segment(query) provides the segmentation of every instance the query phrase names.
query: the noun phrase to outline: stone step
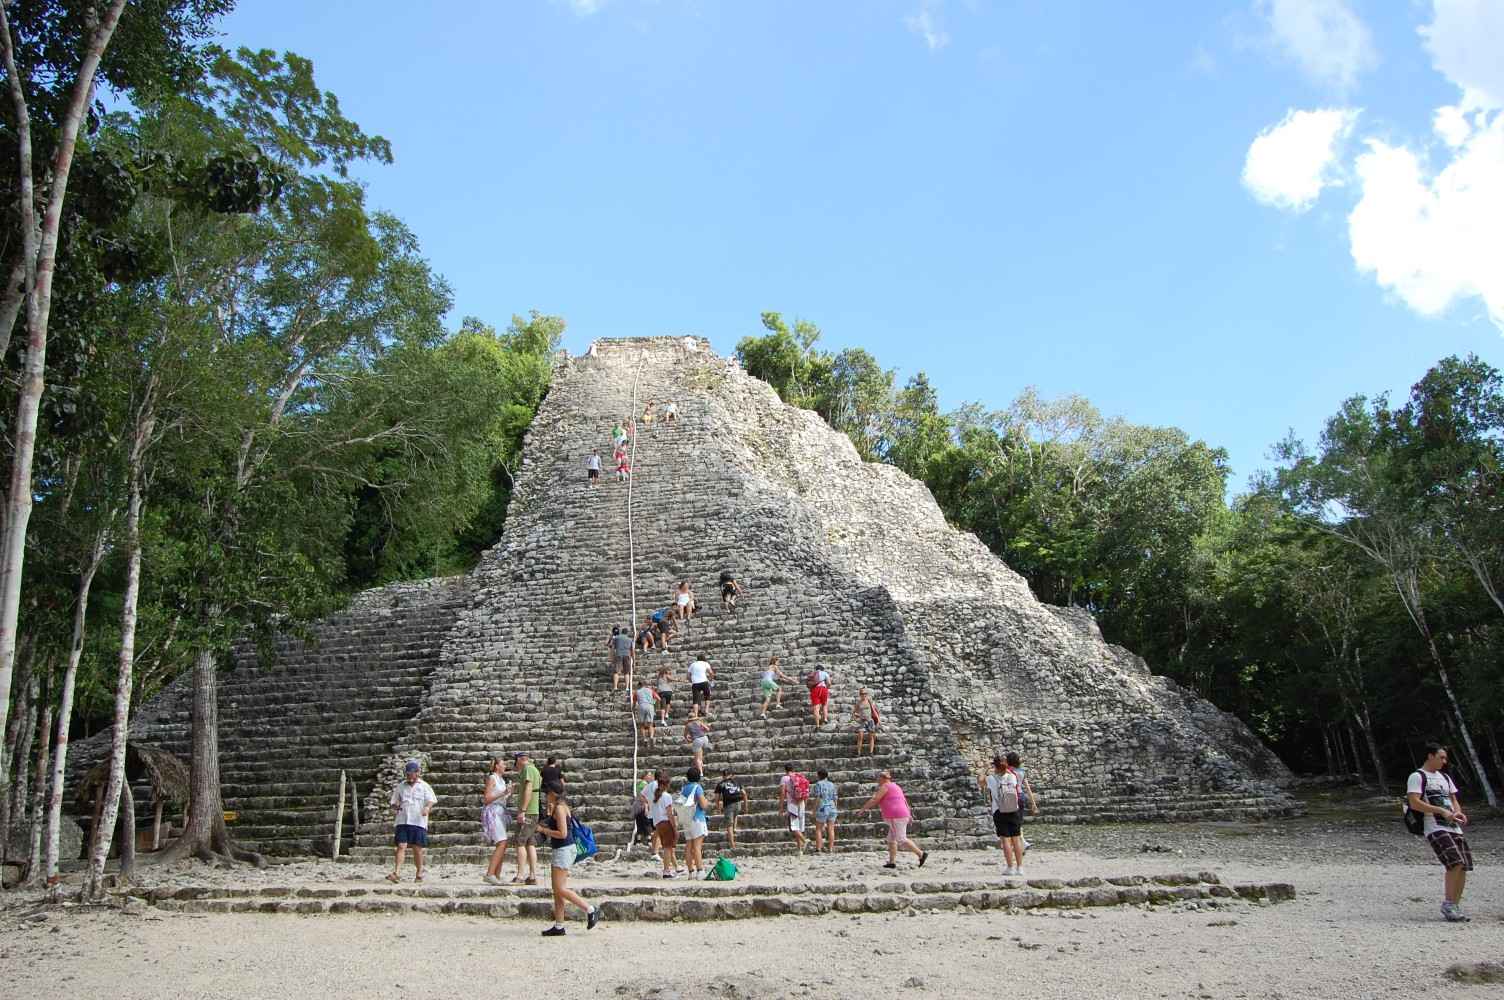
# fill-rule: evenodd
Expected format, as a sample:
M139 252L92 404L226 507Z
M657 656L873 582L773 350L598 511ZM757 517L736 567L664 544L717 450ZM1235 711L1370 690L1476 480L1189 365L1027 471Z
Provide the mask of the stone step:
M589 875L590 862L577 866L575 890L600 909L602 922L738 919L837 912L851 915L933 911L1014 913L1043 908L1074 909L1091 907L1171 905L1195 900L1283 902L1294 898L1295 888L1287 883L1225 885L1210 873L1156 878L1020 879L924 881L920 879L790 885L664 880L660 885L580 885ZM159 909L192 913L285 913L305 915L355 913L431 913L544 920L553 916L549 890L542 886L488 886L398 885L393 886L222 888L203 886L172 888L135 888L122 892Z

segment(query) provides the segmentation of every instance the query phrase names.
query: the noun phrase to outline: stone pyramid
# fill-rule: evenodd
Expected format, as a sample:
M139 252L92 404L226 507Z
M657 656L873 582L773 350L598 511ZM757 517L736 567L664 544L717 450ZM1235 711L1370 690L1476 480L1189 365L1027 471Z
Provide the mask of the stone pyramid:
M315 630L317 642L284 641L273 664L259 666L246 652L220 692L226 799L240 837L273 852L328 851L340 768L351 774L363 795L355 853L374 856L390 841L386 794L406 756L422 756L440 801L430 826L433 845L450 856L480 856L479 796L490 756L522 748L561 759L573 800L605 846L630 836L630 776L654 765L682 775L689 757L679 737L689 691L678 684L674 718L656 746L636 745L624 693L612 694L604 642L610 631L669 603L673 583L688 578L704 610L668 652L644 654L646 669L669 664L681 678L689 660L702 653L717 669L709 774L729 768L751 792L740 841L753 850L786 843L776 807L776 784L786 761L809 773L824 767L841 790L843 844L871 846L880 824L852 815L880 768L890 768L909 794L918 836L934 843L978 843L991 832L976 777L995 749L1021 752L1046 815L1057 821L1191 817L1228 819L1290 812L1287 770L1239 720L1151 672L1140 658L1103 640L1088 613L1040 604L1023 581L971 535L949 527L926 487L890 467L862 462L848 440L712 351L702 338L598 340L583 357L558 361L549 393L530 431L503 540L464 578L373 590ZM583 466L592 448L610 456L609 429L634 409L677 402L678 421L639 428L631 494L608 471L592 489ZM783 707L761 719L757 675L774 653L791 675L821 665L833 674L831 726L813 729L802 684L786 685ZM140 715L137 737L186 750L186 678ZM874 693L884 721L876 756L857 757L849 714L859 685ZM734 615L721 612L715 581L728 568L748 590Z

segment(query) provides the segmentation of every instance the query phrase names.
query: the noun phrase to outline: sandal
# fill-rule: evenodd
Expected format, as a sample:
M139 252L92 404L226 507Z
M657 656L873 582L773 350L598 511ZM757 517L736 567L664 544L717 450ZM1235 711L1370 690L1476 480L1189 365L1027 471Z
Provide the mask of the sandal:
M395 883L400 883L400 877L395 873L390 873L385 876L387 882Z
M524 882L524 884L529 886L536 885L537 881L536 877L528 877Z
M416 874L414 881L419 883L423 882L423 874L420 872Z

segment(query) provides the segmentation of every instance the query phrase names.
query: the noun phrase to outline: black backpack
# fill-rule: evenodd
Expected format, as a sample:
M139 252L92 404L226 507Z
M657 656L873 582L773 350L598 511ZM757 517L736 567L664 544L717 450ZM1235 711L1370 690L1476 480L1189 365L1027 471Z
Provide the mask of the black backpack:
M1409 802L1409 795L1408 790L1403 800L1402 819L1404 825L1408 832L1417 836L1422 836L1424 828L1424 814L1411 809ZM1419 770L1415 774L1421 776L1421 789L1420 796L1424 801L1426 790L1426 781L1424 772Z

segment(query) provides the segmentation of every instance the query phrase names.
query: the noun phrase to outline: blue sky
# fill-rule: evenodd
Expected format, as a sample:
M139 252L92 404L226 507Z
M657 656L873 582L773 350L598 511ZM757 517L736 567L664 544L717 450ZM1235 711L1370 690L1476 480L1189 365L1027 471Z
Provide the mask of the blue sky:
M1504 0L1205 0L1141 4L1053 0L863 0L859 2L660 0L508 0L504 3L248 0L224 24L225 44L293 50L309 58L350 117L393 141L396 164L362 171L372 203L404 218L455 291L455 312L498 323L534 308L566 317L573 352L599 336L698 333L728 354L768 308L818 323L824 349L864 346L903 376L925 369L948 407L973 400L1001 408L1029 384L1048 396L1079 392L1111 416L1174 426L1229 450L1237 489L1290 427L1309 439L1347 394L1404 390L1444 354L1473 352L1504 367L1504 68Z

